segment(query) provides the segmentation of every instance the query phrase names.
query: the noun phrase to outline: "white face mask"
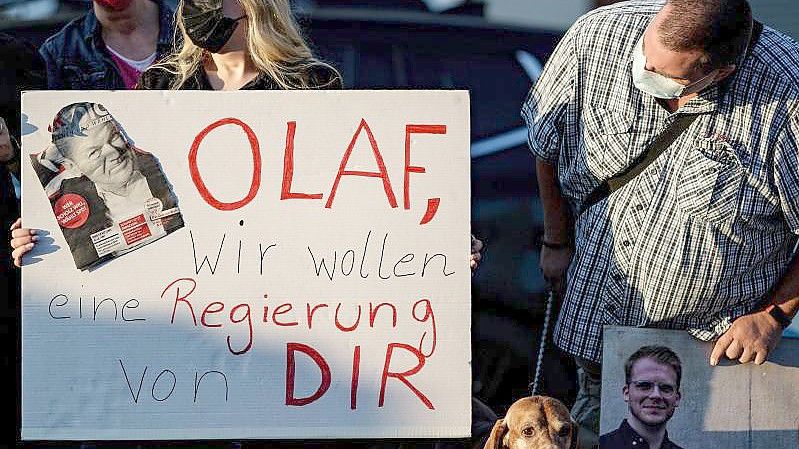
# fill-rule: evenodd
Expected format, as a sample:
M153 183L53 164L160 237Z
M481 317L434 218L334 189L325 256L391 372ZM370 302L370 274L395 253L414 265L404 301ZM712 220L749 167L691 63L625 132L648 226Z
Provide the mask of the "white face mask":
M698 80L688 85L681 84L672 79L646 69L646 60L643 50L643 35L635 47L632 69L632 74L634 85L640 90L657 98L664 99L676 99L692 91L691 89L701 83L709 77L715 75L717 70L712 71Z

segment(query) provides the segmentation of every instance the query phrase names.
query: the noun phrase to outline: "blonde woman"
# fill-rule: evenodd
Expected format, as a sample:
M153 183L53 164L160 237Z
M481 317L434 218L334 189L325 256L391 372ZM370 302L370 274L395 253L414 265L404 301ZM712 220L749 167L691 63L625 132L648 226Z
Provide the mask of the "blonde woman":
M342 89L341 77L333 67L316 59L303 38L293 17L287 0L182 0L177 10L177 32L182 33L181 48L145 72L139 82L139 89L237 90L242 89L270 90L275 89Z

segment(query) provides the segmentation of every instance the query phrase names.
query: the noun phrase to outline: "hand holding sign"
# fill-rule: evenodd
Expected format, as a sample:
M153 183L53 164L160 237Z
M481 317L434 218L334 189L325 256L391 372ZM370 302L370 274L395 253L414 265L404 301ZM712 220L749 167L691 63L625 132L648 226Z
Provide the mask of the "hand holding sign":
M22 219L18 218L12 225L10 229L11 235L10 245L12 249L12 256L15 266L21 267L22 263L22 257L32 249L39 238L36 229L22 228Z

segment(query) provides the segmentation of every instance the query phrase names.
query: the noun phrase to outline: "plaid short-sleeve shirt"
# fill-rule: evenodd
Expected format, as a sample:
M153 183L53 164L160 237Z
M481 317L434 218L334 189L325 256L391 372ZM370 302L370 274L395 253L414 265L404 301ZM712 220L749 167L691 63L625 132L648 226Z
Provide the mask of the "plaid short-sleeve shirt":
M561 190L575 215L575 252L568 272L564 302L555 331L555 343L569 353L597 362L601 360L602 328L605 324L685 329L698 338L709 341L727 331L733 319L756 310L786 271L799 231L799 47L793 40L767 26L729 81L707 88L673 114L633 85L631 70L634 46L664 2L631 1L594 10L579 19L563 37L521 110L529 129L529 145L535 156L555 165ZM579 213L586 198L598 185L628 168L662 130L682 114L699 114L689 128L637 177L604 200Z

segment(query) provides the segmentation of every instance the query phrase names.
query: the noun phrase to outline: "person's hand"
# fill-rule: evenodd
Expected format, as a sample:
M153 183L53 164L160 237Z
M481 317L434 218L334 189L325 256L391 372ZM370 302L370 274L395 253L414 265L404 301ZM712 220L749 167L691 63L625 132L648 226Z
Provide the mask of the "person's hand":
M553 292L557 294L559 298L562 298L565 290L565 282L566 272L571 262L573 250L570 246L556 249L550 248L546 246L542 246L540 256L540 266L544 279Z
M721 358L725 356L732 360L738 359L739 363L747 363L753 361L758 365L764 363L769 353L775 348L781 337L783 330L777 321L766 311L760 311L737 318L726 332L719 338L715 344L710 357L710 364L713 366L717 365Z
M481 251L483 250L484 246L483 242L475 237L474 235L471 235L471 245L470 262L470 266L472 273L474 273L482 257Z
M11 234L11 238L10 245L12 249L12 256L15 267L21 267L22 258L24 254L28 252L34 247L35 243L39 238L36 229L22 228L22 221L19 217L10 228Z

